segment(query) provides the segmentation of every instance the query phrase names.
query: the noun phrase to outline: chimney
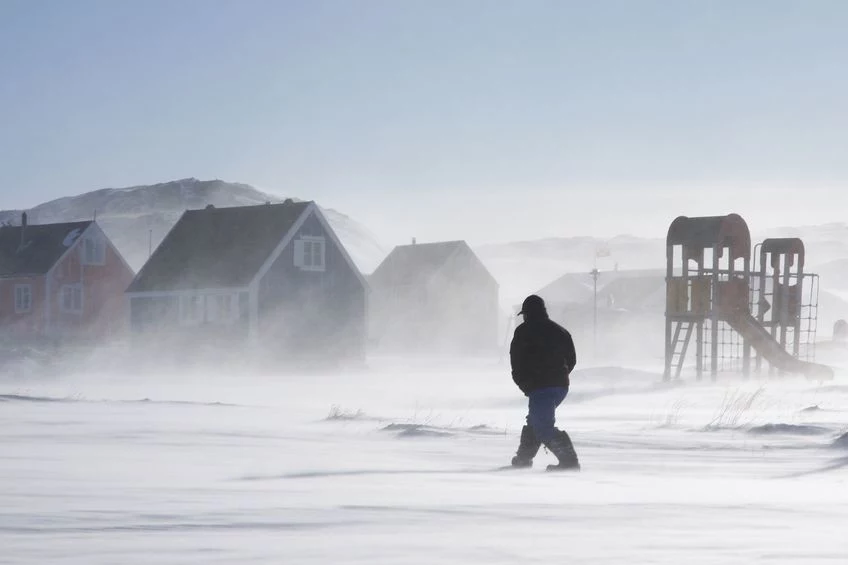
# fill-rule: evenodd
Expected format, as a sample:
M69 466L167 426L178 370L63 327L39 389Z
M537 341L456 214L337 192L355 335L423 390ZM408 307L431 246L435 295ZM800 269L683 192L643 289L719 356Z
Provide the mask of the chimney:
M412 245L416 245L417 242L415 237L413 237L412 240Z

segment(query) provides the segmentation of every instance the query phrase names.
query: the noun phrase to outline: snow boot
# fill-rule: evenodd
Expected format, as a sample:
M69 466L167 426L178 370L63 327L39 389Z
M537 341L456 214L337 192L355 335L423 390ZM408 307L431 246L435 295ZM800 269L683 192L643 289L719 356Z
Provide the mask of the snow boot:
M541 446L541 441L537 439L534 431L531 426L525 425L522 429L520 437L520 443L516 454L512 459L511 463L513 467L531 467L533 459L538 452Z
M545 445L558 459L558 465L547 465L547 471L580 470L580 466L577 455L570 438L566 431L562 430L556 430L554 438Z

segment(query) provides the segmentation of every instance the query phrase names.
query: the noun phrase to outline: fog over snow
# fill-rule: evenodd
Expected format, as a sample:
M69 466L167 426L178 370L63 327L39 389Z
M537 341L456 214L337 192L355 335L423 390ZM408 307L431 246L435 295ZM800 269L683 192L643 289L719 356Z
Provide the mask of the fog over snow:
M639 0L484 2L477 0L336 1L0 0L0 236L0 262L0 565L235 564L395 565L845 564L848 556L848 339L836 330L848 317L848 72L848 3L834 0L686 2ZM673 218L732 214L744 216L754 245L769 237L804 239L807 271L820 274L816 334L803 351L834 370L831 380L761 371L746 377L731 370L695 380L693 345L679 381L664 381L666 235ZM530 469L507 468L519 442L528 402L511 380L508 346L521 300L566 275L563 324L574 332L579 361L556 423L569 432L583 467L579 472L546 473L555 456L543 448ZM19 257L40 245L20 226L81 221L94 219L137 274L188 208L196 221L170 249L126 311L126 331L92 338L82 315L110 285L85 270L120 263L97 230L59 233L61 269L35 273ZM401 260L382 307L388 327L369 327L372 273L396 246L467 241L468 255L424 253L429 279ZM602 296L599 333L590 270L597 268L601 287L618 271L645 274L631 297L626 284ZM441 282L450 316L435 326L421 280ZM242 231L222 208L266 205ZM208 259L245 232L264 243L228 249L229 262ZM429 342L452 345L456 336L489 340L474 350L423 347ZM437 261L477 277L454 286ZM772 343L743 308L748 336ZM183 273L199 246L204 248L202 268ZM380 345L415 335L405 352ZM53 321L71 336L37 335ZM679 311L695 311L694 289Z
M752 563L837 563L848 549L842 531L848 494L845 487L848 380L845 372L826 384L791 379L660 386L658 373L628 368L583 368L574 375L572 391L558 415L570 432L584 464L580 474L548 474L540 467L554 458L542 451L533 470L498 471L514 452L525 406L500 365L487 361L446 364L376 363L367 374L251 375L242 373L157 375L139 378L116 374L65 375L37 382L4 380L0 402L2 506L0 529L5 557L16 563L188 563L200 560L227 563L508 563L567 559L575 563Z

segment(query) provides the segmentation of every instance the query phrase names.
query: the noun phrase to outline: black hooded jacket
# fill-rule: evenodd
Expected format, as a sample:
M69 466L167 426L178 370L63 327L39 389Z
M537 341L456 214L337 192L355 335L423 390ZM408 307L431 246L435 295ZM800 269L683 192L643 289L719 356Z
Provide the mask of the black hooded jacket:
M534 316L525 316L525 321L516 328L511 344L510 353L513 380L525 394L541 388L554 387L570 387L569 374L576 364L576 353L573 341L569 332L553 321L545 313Z

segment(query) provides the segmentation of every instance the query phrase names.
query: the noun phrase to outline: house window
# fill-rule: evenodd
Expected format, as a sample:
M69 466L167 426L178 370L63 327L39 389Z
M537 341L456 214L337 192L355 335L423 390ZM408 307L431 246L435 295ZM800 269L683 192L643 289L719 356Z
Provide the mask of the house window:
M187 325L199 324L203 319L203 297L198 295L187 295L180 298L180 322Z
M32 294L31 285L27 284L15 285L15 312L19 313L30 312L32 305Z
M62 287L61 300L61 308L63 312L70 313L82 313L82 308L83 296L82 285L66 285Z
M235 296L230 294L217 294L215 295L210 295L206 297L206 321L216 323L229 323L236 319L237 311L235 305Z
M94 236L88 236L83 241L83 264L88 265L103 265L105 262L105 243L102 238Z
M325 239L321 237L304 236L296 241L295 250L295 265L306 271L325 271Z

